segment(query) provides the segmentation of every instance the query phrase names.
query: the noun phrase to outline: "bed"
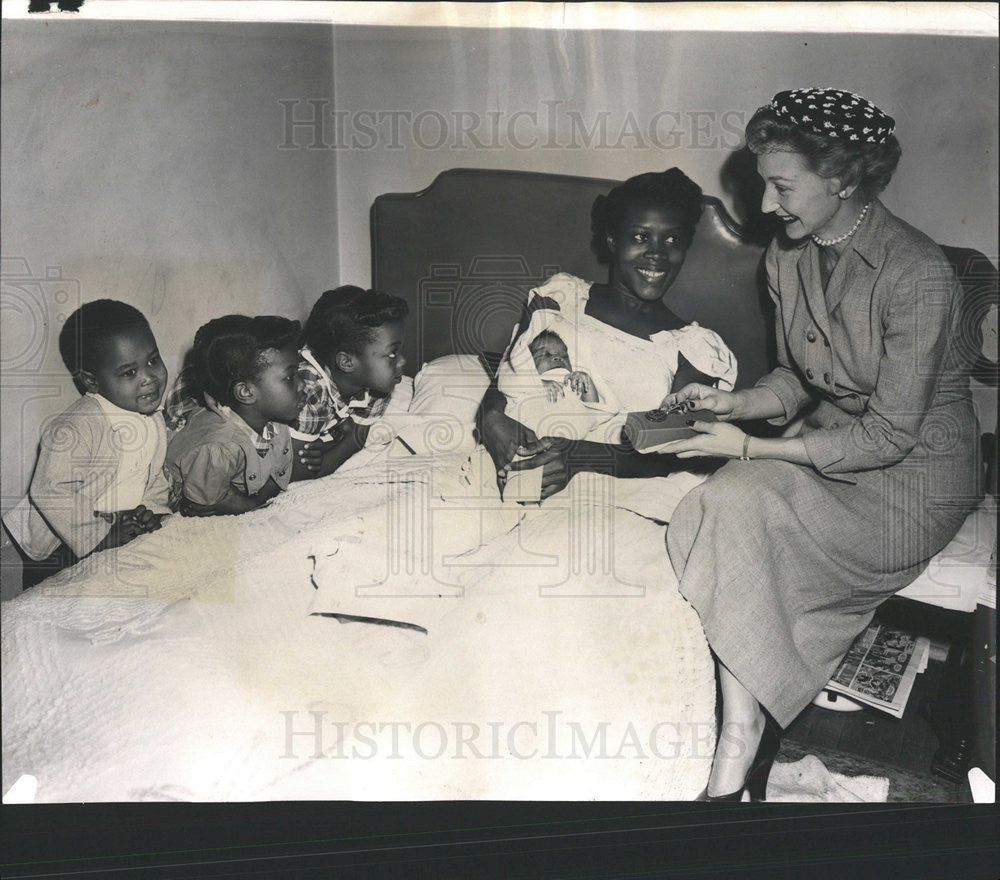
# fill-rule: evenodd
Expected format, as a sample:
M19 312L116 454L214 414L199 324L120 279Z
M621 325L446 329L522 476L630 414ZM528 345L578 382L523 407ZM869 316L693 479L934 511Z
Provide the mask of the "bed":
M529 288L557 270L602 277L587 248L589 205L613 181L511 172L445 172L423 193L379 196L372 208L373 285L407 297L413 307L406 354L417 375L399 388L411 401L385 435L329 478L295 485L262 510L238 517L167 520L163 528L118 550L97 554L3 605L3 789L32 776L38 802L176 800L691 799L705 786L714 748L715 688L712 661L695 613L680 597L663 546L664 520L696 477L684 474L652 491L605 474L582 475L542 507L503 502L473 438L473 415L489 379L476 354L502 351ZM698 314L705 270L727 265L721 283L764 332L755 283L760 247L744 241L718 201L710 198L675 307ZM766 348L741 338L748 365Z
M167 520L163 528L118 550L96 554L3 606L3 786L41 802L93 801L428 800L448 799L691 800L706 784L715 742L715 683L712 659L695 613L680 596L663 547L665 523L682 495L702 477L688 473L646 482L585 473L542 506L504 502L472 432L475 408L489 380L478 355L502 351L530 287L559 270L598 279L603 271L587 249L589 206L614 181L512 172L456 170L442 174L423 192L379 196L372 207L373 286L407 297L413 309L405 351L416 375L399 387L409 405L382 428L384 434L330 478L294 485L262 510L236 517ZM669 302L675 311L724 335L740 360L740 385L751 384L769 365L770 318L759 285L762 245L744 237L717 200L707 197L695 243Z

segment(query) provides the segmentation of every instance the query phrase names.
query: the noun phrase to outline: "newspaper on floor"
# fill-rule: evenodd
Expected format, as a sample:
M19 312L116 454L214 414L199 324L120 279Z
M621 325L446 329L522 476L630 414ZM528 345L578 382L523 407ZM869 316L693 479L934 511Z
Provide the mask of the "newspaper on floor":
M888 627L874 621L853 643L826 688L862 703L887 712L897 718L903 715L916 675L925 670L930 646L929 639L917 637L906 631Z

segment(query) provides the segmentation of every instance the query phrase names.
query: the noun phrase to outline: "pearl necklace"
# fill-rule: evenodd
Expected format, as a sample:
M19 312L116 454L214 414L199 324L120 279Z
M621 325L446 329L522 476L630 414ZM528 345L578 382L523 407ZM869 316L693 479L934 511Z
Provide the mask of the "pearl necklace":
M839 237L832 239L824 239L814 234L811 235L812 240L819 246L828 247L838 244L850 238L857 231L865 216L871 203L867 203L862 209L856 221L849 231Z

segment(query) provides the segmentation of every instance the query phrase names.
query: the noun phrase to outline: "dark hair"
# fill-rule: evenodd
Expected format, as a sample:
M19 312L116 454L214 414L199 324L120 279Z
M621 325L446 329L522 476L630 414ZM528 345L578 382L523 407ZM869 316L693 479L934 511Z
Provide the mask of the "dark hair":
M58 342L61 357L68 371L75 377L82 370L92 371L102 346L115 336L128 330L137 329L151 331L148 321L139 310L123 302L107 299L101 299L84 304L70 315L60 332Z
M675 167L663 172L650 172L632 177L614 188L605 196L597 196L591 210L591 248L601 263L609 263L614 259L607 246L607 238L614 235L626 210L636 203L648 203L679 208L692 234L703 210L701 188L679 169Z
M406 316L409 310L406 301L401 298L373 290L365 290L357 286L347 285L323 292L313 307L304 327L302 341L322 363L327 364L341 351L357 354L373 338L375 330L383 324L400 320Z
M295 345L300 329L299 322L276 316L262 316L252 317L236 314L217 318L200 327L195 336L192 354L192 364L196 382L200 390L209 392L220 402L231 406L236 402L232 394L233 386L240 381L256 381L265 365L264 355L267 351L284 349Z
M533 346L540 341L543 341L547 339L553 340L561 344L565 347L566 343L558 333L550 329L543 329L534 337L528 345L529 350L534 354Z
M902 152L896 136L890 133L883 143L854 142L805 130L780 117L769 105L757 110L746 126L747 148L755 154L777 151L790 151L802 155L810 170L824 178L839 178L845 186L856 185L866 201L880 193L888 184L896 168Z

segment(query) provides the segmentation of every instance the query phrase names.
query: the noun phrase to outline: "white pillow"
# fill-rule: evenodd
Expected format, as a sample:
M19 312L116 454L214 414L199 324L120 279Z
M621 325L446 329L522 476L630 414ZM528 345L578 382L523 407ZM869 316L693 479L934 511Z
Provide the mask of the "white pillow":
M387 415L373 426L371 433L386 442L398 436L418 454L469 453L475 446L474 434L475 416L483 396L490 385L490 378L475 355L447 355L424 364L413 381L413 394L406 414Z
M435 413L444 412L454 416L464 422L473 422L483 396L490 384L490 378L475 355L446 355L424 364L414 380L414 392L409 411L420 413Z

